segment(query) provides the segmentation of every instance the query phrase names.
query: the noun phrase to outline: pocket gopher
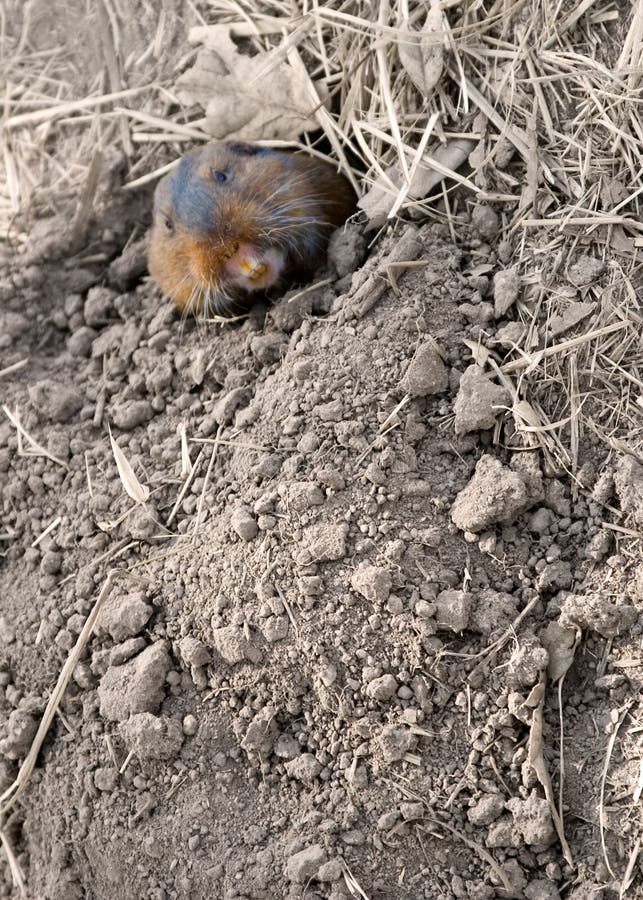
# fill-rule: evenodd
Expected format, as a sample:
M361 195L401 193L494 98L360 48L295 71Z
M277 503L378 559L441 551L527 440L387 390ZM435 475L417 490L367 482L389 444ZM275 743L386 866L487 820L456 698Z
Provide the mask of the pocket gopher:
M348 181L327 164L304 154L280 151L240 142L211 142L184 155L174 170L160 181L155 191L154 216L148 251L148 266L152 278L181 311L229 316L251 306L253 293L270 291L311 275L324 261L330 236L356 209L356 196Z

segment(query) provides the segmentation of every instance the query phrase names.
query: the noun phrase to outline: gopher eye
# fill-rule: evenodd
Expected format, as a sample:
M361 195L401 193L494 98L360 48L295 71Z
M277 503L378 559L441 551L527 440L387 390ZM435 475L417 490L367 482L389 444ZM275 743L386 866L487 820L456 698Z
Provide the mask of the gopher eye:
M173 232L174 228L174 224L173 220L169 217L168 216L164 216L163 221L165 227L168 232Z
M228 176L225 172L211 168L210 172L213 180L217 182L222 183L228 180Z

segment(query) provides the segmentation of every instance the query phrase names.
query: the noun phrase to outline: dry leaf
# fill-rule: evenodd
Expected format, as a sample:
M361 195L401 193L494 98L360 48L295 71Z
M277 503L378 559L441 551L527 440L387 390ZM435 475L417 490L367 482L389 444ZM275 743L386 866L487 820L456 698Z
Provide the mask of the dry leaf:
M524 699L523 707L534 709L538 707L543 701L545 694L545 684L541 681L532 688L528 696Z
M110 442L120 478L126 492L131 499L138 503L145 503L149 496L149 488L141 484L137 478L130 464L122 450L118 446L109 428Z
M547 649L549 657L548 670L549 676L554 683L563 677L573 662L576 648L578 644L579 633L572 629L563 627L557 622L550 622L540 634L539 639L543 646Z
M552 336L557 336L567 331L582 321L588 320L591 314L595 309L597 304L594 302L577 302L571 301L566 304L566 308L563 311L552 316L550 320L550 331Z
M214 25L192 29L189 40L193 43L202 43L203 49L198 53L195 65L178 78L175 91L181 102L189 106L197 104L205 109L206 129L215 139L268 140L296 141L303 132L319 127L309 93L305 83L286 60L277 58L274 53L258 53L252 56L241 53L231 37L231 25ZM321 83L315 81L315 89L324 97L325 91Z
M439 0L430 0L430 7L424 25L414 38L407 34L402 36L398 43L398 52L401 63L418 91L427 99L442 75L444 55L442 17ZM411 30L408 15L402 17L402 26L407 33Z
M464 339L463 342L469 350L475 363L484 368L484 367L488 361L491 354L489 350L477 341L473 341L468 339Z

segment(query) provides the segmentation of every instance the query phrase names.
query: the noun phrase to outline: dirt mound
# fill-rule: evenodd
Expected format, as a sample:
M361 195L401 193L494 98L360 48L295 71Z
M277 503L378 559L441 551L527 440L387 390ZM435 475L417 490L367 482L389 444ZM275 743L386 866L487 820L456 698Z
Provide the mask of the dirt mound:
M632 459L602 466L596 447L583 446L582 492L514 439L506 392L472 359L468 347L507 325L506 278L499 279L494 320L472 312L469 248L455 249L440 228L407 226L390 234L361 267L365 244L357 227L337 237L323 282L225 328L178 321L148 283L124 293L93 278L68 288L45 261L12 270L1 288L5 419L0 425L3 512L0 651L0 786L9 788L31 744L51 691L110 570L129 570L113 587L46 739L28 788L8 813L3 833L32 898L226 898L470 898L579 896L624 871L636 824L618 815L638 762L632 737L617 749L610 742L637 687L641 565L613 549L619 502L636 523L640 469ZM135 505L123 488L107 425L150 499ZM550 780L559 788L561 749L565 751L562 822ZM599 806L607 822L605 858L600 851ZM15 896L7 866L0 896ZM565 675L561 712L555 682ZM611 780L600 786L607 759Z

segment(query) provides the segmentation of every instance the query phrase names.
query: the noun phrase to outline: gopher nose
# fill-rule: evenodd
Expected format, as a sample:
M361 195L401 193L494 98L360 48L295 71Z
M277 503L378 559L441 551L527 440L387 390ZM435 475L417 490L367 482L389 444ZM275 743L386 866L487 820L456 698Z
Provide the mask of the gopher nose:
M209 284L213 274L218 272L222 267L238 250L238 243L213 245L211 241L194 242L189 252L191 267L194 276L204 284Z

